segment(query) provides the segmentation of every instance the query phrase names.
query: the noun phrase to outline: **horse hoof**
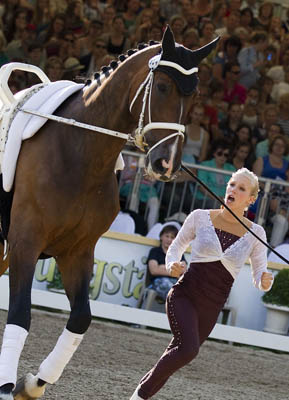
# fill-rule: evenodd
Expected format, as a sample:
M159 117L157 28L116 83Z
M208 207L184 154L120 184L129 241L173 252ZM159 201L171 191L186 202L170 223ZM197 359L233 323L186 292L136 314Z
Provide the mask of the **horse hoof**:
M29 372L26 376L21 378L17 383L15 388L13 392L14 400L32 400L37 399L43 396L45 389L46 385L42 386L38 386L37 384L38 378L30 373Z

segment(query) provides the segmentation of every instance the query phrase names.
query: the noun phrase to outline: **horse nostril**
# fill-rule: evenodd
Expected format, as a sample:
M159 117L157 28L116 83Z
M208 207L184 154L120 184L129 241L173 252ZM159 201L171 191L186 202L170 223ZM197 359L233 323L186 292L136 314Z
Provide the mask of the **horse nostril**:
M163 167L165 166L163 165L167 163L167 161L166 160L161 158L161 159L156 160L153 165L153 169L157 172L161 174L164 174L167 170L168 168Z

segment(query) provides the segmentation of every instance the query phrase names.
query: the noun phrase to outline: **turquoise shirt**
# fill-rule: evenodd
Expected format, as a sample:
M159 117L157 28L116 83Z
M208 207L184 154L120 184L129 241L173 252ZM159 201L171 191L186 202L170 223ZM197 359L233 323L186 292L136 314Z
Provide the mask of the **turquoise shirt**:
M227 184L231 177L231 175L220 174L213 172L202 170L198 170L198 175L199 179L203 182L219 197L224 198L225 196L226 188ZM201 162L200 165L216 168L216 163L214 158L210 160ZM236 169L233 165L229 163L225 163L222 169L230 171L236 171ZM202 192L198 191L197 195L197 199L203 199L204 195Z

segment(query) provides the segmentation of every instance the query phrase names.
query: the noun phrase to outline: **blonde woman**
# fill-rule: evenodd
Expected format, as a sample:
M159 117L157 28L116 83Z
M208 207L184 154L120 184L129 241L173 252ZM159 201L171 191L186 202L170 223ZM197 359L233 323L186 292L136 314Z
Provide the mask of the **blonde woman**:
M208 337L215 325L219 314L229 295L232 284L249 257L251 263L254 286L260 290L269 291L273 282L273 276L267 269L267 248L252 235L231 215L226 208L218 209L204 210L198 209L189 214L177 236L169 247L166 257L166 266L170 276L180 278L168 294L166 303L168 317L173 335L173 339L155 366L143 377L130 400L146 400L154 396L163 386L173 373L193 360L197 355L202 344ZM257 176L247 169L243 168L233 174L228 183L225 198L225 203L242 221L249 228L257 235L266 241L266 235L263 227L250 221L244 217L244 212L250 204L254 203L257 197L259 188ZM182 255L190 243L191 249L191 262L187 271L180 261Z

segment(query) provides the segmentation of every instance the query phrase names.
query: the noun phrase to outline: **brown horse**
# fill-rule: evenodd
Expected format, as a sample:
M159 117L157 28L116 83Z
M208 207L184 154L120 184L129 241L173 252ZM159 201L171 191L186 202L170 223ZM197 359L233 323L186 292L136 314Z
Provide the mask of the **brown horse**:
M117 159L125 143L124 139L55 122L49 120L34 137L23 142L17 165L8 241L10 246L9 259L10 300L7 324L5 329L0 360L0 400L40 398L48 382L52 384L56 382L78 346L91 321L89 302L89 284L92 274L95 244L101 235L108 229L119 210L118 185L114 170ZM145 150L147 171L150 176L162 180L171 180L180 167L183 138L183 126L193 101L197 83L197 64L209 54L216 41L198 50L192 51L176 44L168 27L160 44L154 44L139 50L132 51L104 70L78 92L69 97L56 111L55 115L120 132L133 132L136 144ZM36 262L42 253L55 258L62 276L63 284L71 306L71 311L67 324L54 349L42 363L36 376L29 374L16 385L18 362L30 327L31 289ZM0 272L6 269L2 266Z

